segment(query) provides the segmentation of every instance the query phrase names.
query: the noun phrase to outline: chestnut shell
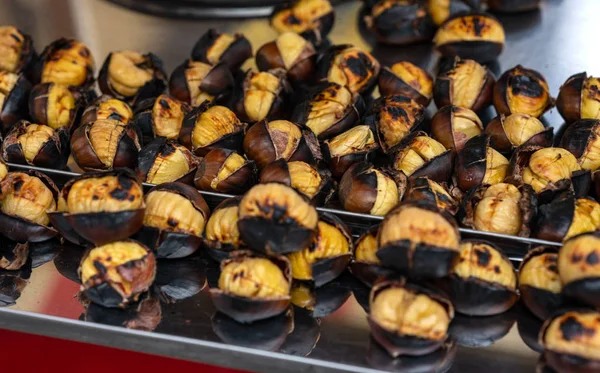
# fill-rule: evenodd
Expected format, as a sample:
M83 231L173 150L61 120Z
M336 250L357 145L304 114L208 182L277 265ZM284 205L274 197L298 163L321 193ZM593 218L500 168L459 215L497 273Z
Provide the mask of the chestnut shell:
M467 191L479 184L483 181L487 168L487 149L490 145L490 137L486 134L482 134L469 139L461 151L457 153L456 166L456 175L458 187L463 191Z
M379 281L384 278L392 277L396 272L391 269L378 264L362 262L356 259L356 249L364 238L368 235L375 235L376 237L379 229L379 224L370 228L361 235L356 241L354 245L353 259L349 266L349 272L357 278L357 279L370 288Z
M139 177L143 182L147 182L148 174L152 168L157 157L170 154L173 148L174 141L168 139L164 137L157 137L141 149L138 155L138 164L137 173ZM193 178L198 166L198 159L194 158L189 158L188 162L190 169L186 174L174 181L180 182L191 185L193 184Z
M558 111L565 120L567 124L574 122L581 119L581 114L582 94L583 86L588 77L586 71L581 73L575 74L568 78L560 88L559 94L556 100L556 106Z
M214 96L217 101L225 98L230 92L234 85L234 79L228 67L225 63L221 62L213 67L203 79L199 87L201 91ZM190 104L191 102L190 90L185 75L185 71L189 66L190 60L186 60L172 72L168 85L170 95L181 101Z
M507 116L500 114L487 124L484 132L490 136L490 145L496 150L504 154L510 154L517 148L509 140L504 129L503 124ZM554 139L554 129L550 127L534 135L520 146L526 146L533 145L531 146L549 147L553 145Z
M450 149L431 159L417 169L409 176L409 180L413 180L420 177L427 177L434 181L443 183L449 181L452 176L454 156L453 152ZM427 136L426 132L418 131L408 134L392 152L398 154L402 150L410 146L414 139L419 136Z
M440 74L436 79L433 90L433 98L435 103L438 108L453 104L453 78L448 74L451 70ZM475 112L477 112L491 105L492 103L493 90L495 83L495 79L491 71L485 66L487 73L483 84L478 92L477 99L473 102L472 106L467 108ZM454 66L459 65L461 60L459 57L455 57L454 62Z
M568 231L572 223L575 212L575 207L576 199L573 193L568 190L559 194L550 202L539 206L537 216L533 225L533 237L545 240L557 242L562 242Z
M390 68L386 67L382 67L378 77L378 83L379 90L382 96L386 96L397 95L407 97L425 107L429 105L431 98L425 96L394 74Z
M18 120L28 117L28 101L31 85L27 79L23 75L19 75L17 82L5 99L2 107L0 107L0 130L2 134L6 134Z
M252 57L252 46L246 37L241 34L237 33L233 35L235 39L219 57L219 62L223 62L228 67L230 71L234 72L240 68L246 60ZM212 27L202 35L195 44L191 52L191 56L192 60L210 64L207 57L208 52L215 42L222 34L222 33Z
M194 177L194 184L201 190L232 194L242 194L256 183L256 167L254 161L246 160L245 164L225 179L220 181L213 189L212 180L216 178L225 161L233 153L237 153L233 150L218 148L214 148L207 153L200 161L198 165L197 171Z

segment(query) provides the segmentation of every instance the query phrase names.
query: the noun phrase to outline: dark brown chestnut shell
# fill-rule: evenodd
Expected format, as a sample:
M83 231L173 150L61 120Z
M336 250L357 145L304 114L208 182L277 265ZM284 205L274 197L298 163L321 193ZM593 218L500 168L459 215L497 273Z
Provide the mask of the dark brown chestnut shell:
M382 96L391 96L395 95L407 97L413 100L422 106L427 107L431 101L431 97L426 97L399 77L393 73L391 69L387 67L382 67L378 77L378 83L379 90ZM423 73L427 74L428 78L433 81L431 77L427 72L423 70Z
M574 155L582 166L583 167L582 157L586 156L588 152L593 153L596 151L591 147L593 143L600 140L600 120L594 119L582 119L574 122L567 127L562 136L560 142L560 147L566 149ZM596 169L592 169L593 172Z
M558 195L548 203L539 206L537 216L533 225L532 237L557 242L562 242L572 224L575 212L575 207L576 199L573 193L569 191L564 191Z
M559 94L556 100L556 106L558 111L565 120L567 124L574 122L581 119L582 93L584 84L588 77L587 72L583 72L570 76L560 88Z
M213 186L212 182L216 179L219 172L223 167L227 159L232 153L236 153L235 151L228 149L214 148L207 153L200 161L198 165L197 171L194 176L194 183L200 190L231 194L242 194L256 183L256 167L254 161L249 160L245 160L245 164L230 175Z
M482 134L469 139L461 151L457 153L456 164L456 172L457 184L460 189L465 192L477 185L481 184L485 176L487 168L487 150L490 146L490 137L486 134Z
M448 150L431 159L412 173L408 178L411 180L421 177L427 177L434 181L442 183L450 180L452 176L454 159L454 153L450 150ZM411 143L419 136L427 136L426 132L419 131L408 134L397 147L392 150L395 159L399 156L402 150L410 146Z
M31 85L29 81L21 73L18 77L17 82L5 99L3 104L0 108L0 129L2 134L6 134L16 122L28 116L28 101Z
M48 125L48 98L51 87L56 83L43 83L35 86L30 91L28 103L29 113L34 123ZM76 125L79 125L83 111L87 98L85 94L78 95L74 93L74 97L79 96L79 97L75 102L75 108L70 111L70 119L66 127L69 131L72 131Z
M462 150L469 139L467 135L455 129L455 117L459 115L472 115L469 119L473 124L479 128L480 132L483 132L483 125L476 113L466 108L459 107L452 105L441 107L432 118L431 123L432 137L447 148L455 152L458 152Z
M165 100L161 100L161 97L166 96L177 104L181 105L181 109L184 114L184 119L192 109L190 105L184 102L179 101L173 97L165 94L160 96L155 99L147 99L138 103L136 106L136 111L134 114L133 123L140 133L140 140L142 145L145 145L149 143L158 136L155 132L155 121L156 119L153 114L153 109L157 100L160 100L158 104L164 107L171 105ZM179 136L177 136L172 139L177 140ZM183 127L183 119L180 126Z
M445 183L437 183L448 192L448 195L440 194L430 187L430 182L436 183L435 181L431 180L427 177L418 177L410 180L403 199L405 201L426 201L438 206L438 207L447 211L452 215L454 215L459 211L459 207L461 200L452 194Z
M510 331L515 323L517 315L513 308L503 313L491 316L475 317L456 313L448 332L451 338L455 339L457 344L465 347L474 348L480 348L490 346L507 335Z
M504 154L510 154L518 147L512 144L506 134L504 127L504 122L507 116L500 114L486 125L484 132L490 136L490 143L493 148ZM534 135L524 143L518 146L527 146L530 145L544 147L551 147L554 141L554 129L550 127Z
M313 81L317 60L317 54L313 45L310 41L307 41L305 47L294 62L287 70L282 55L283 52L279 50L276 40L264 44L258 49L255 55L256 65L260 71L266 71L277 68L282 68L286 70L288 79L292 84L306 84Z
M508 99L509 91L512 91L514 95L518 96L523 95L529 100L536 99L544 99L544 95L546 95L544 106L540 109L540 113L535 115L529 112L524 113L539 117L554 106L554 98L551 97L546 80L542 74L535 70L526 68L520 65L515 66L515 67L504 72L497 81L494 87L493 100L494 107L499 114L509 115L513 113Z
M140 149L138 156L138 161L137 174L142 182L148 182L148 175L157 158L167 156L175 151L175 142L164 137L158 137ZM190 154L190 157L187 157L189 167L189 171L174 181L181 182L186 184L193 185L194 178L199 162L197 158Z
M361 149L353 149L353 152L339 156L332 156L328 140L326 140L321 147L323 154L323 158L326 162L334 178L341 178L347 170L356 164L365 162L368 163L372 163L376 156L376 151L380 148L378 143L376 140L372 145L368 145Z
M275 96L268 112L264 119L269 121L278 119L287 118L291 110L290 105L292 93L292 88L287 79L286 71L282 68L276 68L262 72L273 75L279 79L279 85L274 93L272 92ZM245 100L250 89L251 85L250 81L257 73L251 70L248 70L240 87L237 87L233 100L232 109L239 118L244 121L249 123L254 122L248 115L245 106ZM295 123L300 124L294 120Z
M327 37L333 27L335 19L335 11L333 9L329 12L316 19L312 19L312 24L316 26L299 33L300 36L311 42L314 46L319 47L328 43ZM293 11L294 5L298 2L291 2L289 3L284 3L275 6L273 12L270 17L271 26L273 27L274 19L281 16L282 12L287 11L291 11L286 21L291 27L295 25L299 21Z
M357 279L370 288L379 281L384 278L392 277L396 272L379 264L369 263L356 259L356 250L360 244L360 242L370 235L376 238L379 228L378 224L370 228L361 235L355 242L354 246L353 259L349 265L349 272L357 278Z
M241 34L237 33L233 35L235 40L226 48L220 56L218 62L222 62L233 72L237 71L243 64L247 60L252 57L252 46L246 37ZM222 33L212 27L202 35L195 44L191 52L191 56L192 60L212 64L208 59L208 54L216 41L222 34Z
M234 86L234 79L228 67L225 63L221 62L213 67L203 79L199 87L201 91L214 96L216 101L223 99L229 95L231 90ZM192 105L192 98L190 95L190 89L187 82L185 73L186 69L190 67L191 60L186 60L183 64L179 65L172 73L168 84L170 95L179 100Z

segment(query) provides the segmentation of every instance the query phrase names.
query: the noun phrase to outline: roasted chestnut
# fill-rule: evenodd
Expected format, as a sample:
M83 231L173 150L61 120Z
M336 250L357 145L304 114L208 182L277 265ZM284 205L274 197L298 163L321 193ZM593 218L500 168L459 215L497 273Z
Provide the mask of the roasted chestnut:
M574 155L582 169L594 171L600 167L600 120L592 119L585 119L576 121L567 127L561 138L560 146L566 149Z
M400 282L386 282L375 285L371 291L369 301L370 309L368 320L372 337L394 358L402 355L415 356L426 355L440 348L448 336L448 330L450 323L454 316L454 310L452 305L446 298L435 292L419 285Z
M418 130L424 130L430 125L424 107L407 97L400 95L394 95L392 96L384 96L376 100L372 107L363 118L362 123L368 125L372 128L375 128L382 151L387 154L391 152L410 132L414 132Z
M539 339L544 349L543 356L547 365L557 372L566 373L591 373L600 371L600 355L599 329L600 312L592 310L567 310L556 314L545 322L540 333Z
M154 331L160 323L162 319L162 313L160 300L157 297L147 296L142 299L128 306L123 309L119 308L106 308L90 302L86 307L84 317L85 322L90 322L127 328L128 329L146 331Z
M486 62L491 61L497 58L503 50L505 41L505 34L504 29L500 21L491 15L486 13L459 13L447 19L440 27L435 35L434 39L435 49L444 57L453 57L457 56L464 59L471 59L480 62Z
M223 193L242 194L255 184L256 180L256 168L254 162L248 160L243 156L232 150L215 148L207 153L201 160L198 166L198 170L194 177L194 182L197 187L202 190Z
M500 12L512 13L530 11L538 8L540 4L540 0L487 0L488 7L491 11Z
M63 127L70 129L76 124L77 120L78 104L80 103L75 99L75 95L65 85L53 83L39 84L32 88L29 98L29 111L32 118L36 123L46 125L56 130L57 129Z
M286 73L284 69L279 68L271 70L259 72L249 71L247 72L238 97L234 101L233 108L237 115L244 120L250 122L257 122L263 120L282 119L280 118L289 116L287 112L291 91L291 87L286 77Z
M552 146L553 142L553 128L545 128L542 122L536 118L528 114L515 113L507 116L502 114L493 119L486 127L484 132L490 136L490 142L492 147L500 152L508 154L518 147L525 144L546 147Z
M381 279L394 275L394 270L381 266L381 261L376 254L378 249L377 236L379 229L378 225L370 228L361 235L356 241L354 245L354 252L353 259L349 266L349 271L366 286L371 287Z
M156 253L156 257L174 259L188 256L195 252L201 246L204 228L210 212L209 208L201 195L194 187L180 183L166 183L153 187L146 196L145 201L146 207L143 226L136 236L139 241L143 243Z
M68 134L64 128L60 128L56 131L50 127L45 125L32 124L25 120L21 120L14 125L7 135L2 144L2 156L7 162L11 163L26 164L34 166L59 169L63 169L66 165L69 154L69 149Z
M519 291L523 302L528 309L537 317L542 320L545 320L559 308L563 302L563 298L561 292L563 287L559 276L558 257L558 249L554 247L537 247L526 254L519 268Z
M433 93L433 79L428 72L413 64L407 61L402 61L394 64L389 68L384 66L380 72L378 79L378 85L381 95L386 96L396 95L408 97L423 106L428 106L431 100Z
M214 66L222 62L226 64L229 69L234 72L240 68L246 60L252 57L252 46L245 36L237 33L233 35L222 33L215 29L210 29L204 33L196 43L191 52L191 56L192 60L202 62Z
M433 98L438 109L448 105L452 105L476 111L482 110L492 104L493 89L495 82L493 74L484 66L473 60L457 58L456 56L450 69L441 73L436 79L433 94Z
M137 301L142 293L146 292L154 281L156 269L156 262L154 254L145 246L134 240L125 240L110 243L93 248L84 255L77 273L81 280L81 292L88 300L104 307L118 307L123 308L128 304Z
M451 105L441 108L433 117L431 123L432 137L441 143L446 148L457 152L462 150L468 140L481 134L483 130L483 124L475 112L467 108Z
M550 96L548 84L543 76L537 71L518 65L517 66L504 72L497 82L494 87L493 102L498 114L509 115L515 113L527 114L539 118L548 110L554 106L554 99Z
M600 292L599 288L600 280L600 234L596 232L592 231L578 235L565 241L563 246L558 253L558 273L563 287L562 291L565 296L572 298L598 309L600 306Z
M205 239L204 244L209 255L215 260L219 262L228 257L230 252L242 248L245 244L241 241L238 226L239 204L242 197L233 197L224 200L216 206L206 224L204 235Z
M560 194L550 202L539 207L534 229L533 237L551 241L560 242L583 233L597 231L600 227L600 204L591 199L585 198L576 199L571 191L565 191Z
M64 85L70 88L85 88L91 86L94 81L94 59L90 51L87 46L77 40L71 39L60 38L49 44L42 52L36 67L36 75L34 83L55 83Z
M27 117L28 96L31 88L30 84L24 76L2 71L0 71L0 129L3 134L6 134L14 124L19 120Z
M319 217L319 221L317 225L317 233L312 243L307 247L300 251L291 253L287 256L291 264L292 276L295 280L311 281L315 287L319 287L337 278L347 267L350 261L352 255L353 247L352 237L349 229L343 221L336 216L328 213L321 213Z
M351 294L351 289L342 284L343 279L339 278L320 287L315 287L315 285L304 281L294 281L290 293L292 305L296 306L295 311L295 315L299 309L303 309L309 311L311 316L318 319L332 314L345 304Z
M452 174L453 153L445 148L442 144L432 138L428 137L426 133L419 131L407 135L400 143L397 148L397 152L394 157L393 166L396 170L402 171L409 179L425 176L437 182L447 182L450 178Z
M171 75L169 82L169 91L170 95L177 99L196 107L206 101L220 100L229 94L234 85L233 77L227 65L223 62L214 65L187 60L175 69Z
M58 202L58 211L49 216L54 225L67 240L79 245L86 245L90 242L96 245L100 245L125 239L138 231L142 226L144 218L144 210L143 189L134 172L128 169L116 169L111 171L97 172L89 172L68 181L62 189Z
M441 26L450 16L460 12L470 11L473 8L478 8L480 5L471 3L476 2L480 0L426 0L427 10L433 20L437 26Z
M364 111L364 101L360 95L351 93L347 88L336 83L325 82L316 86L309 99L296 107L292 116L291 121L308 128L321 140L329 139L346 131L355 126Z
M369 162L375 157L375 153L379 146L374 134L369 125L360 125L352 128L330 140L326 140L322 146L324 157L327 161L330 170L333 176L337 178L341 178L351 166L360 162Z
M292 187L304 195L317 205L323 205L327 203L334 192L334 185L332 180L331 173L327 170L320 170L307 163L300 161L294 161L288 162L283 159L280 159L266 166L261 172L259 181L262 183L278 182Z
M507 183L499 183L494 185L483 184L472 188L464 198L459 218L463 226L476 230L523 237L529 237L531 230L531 225L535 216L537 205L537 199L534 191L527 183L518 187Z
M322 44L326 41L327 37L333 26L335 18L334 10L329 0L298 0L293 3L284 5L276 8L270 18L270 24L277 32L282 33L290 31L299 34L317 46Z
M102 119L110 119L119 121L124 125L128 125L133 118L133 112L130 106L126 102L107 95L102 95L84 110L81 119L81 123L84 124Z
M305 84L313 80L316 67L316 61L317 55L313 44L294 32L284 32L278 36L276 40L270 42L262 46L256 53L255 57L257 66L260 71L266 71L278 68L283 68L287 73L288 80L293 83L300 83Z
M460 200L453 196L444 185L437 182L426 177L419 177L410 180L408 187L404 195L404 201L428 201L442 210L446 210L453 215L458 211Z
M167 182L179 181L191 185L198 165L198 159L185 147L171 140L168 140L164 137L158 137L140 150L138 160L138 166L137 173L142 181L152 184L161 184Z
M395 45L403 45L420 42L429 41L433 38L436 26L428 11L424 2L417 0L380 0L370 8L370 12L365 18L365 24L375 36L380 43Z
M263 120L251 126L248 130L243 142L243 149L248 158L256 162L259 169L263 168L270 163L281 158L288 161L303 161L312 165L320 157L319 144L314 134L308 131L303 131L294 123L284 120L277 120L268 122Z
M18 74L23 72L28 73L37 56L33 45L32 38L15 27L10 26L0 26L0 71L4 71Z
M512 264L506 255L498 247L484 241L462 241L460 248L460 254L453 266L449 276L444 282L443 286L457 312L472 316L488 316L500 314L508 310L518 301L519 297L517 290L517 276Z
M380 68L379 62L369 53L359 48L348 44L331 46L319 59L317 70L317 79L335 83L346 87L353 93L368 95L374 87L378 77Z
M486 184L493 185L503 182L507 175L509 166L509 160L500 153L490 146L490 136L483 134L474 137L467 141L462 150L458 152L456 166L457 185L462 191L466 192L478 184Z
M191 111L191 107L187 104L165 94L161 94L154 101L148 100L144 102L147 106L135 114L134 122L141 132L142 136L142 143L146 144L150 142L156 137L164 137L171 140L178 140L185 116ZM144 104L140 104L139 107Z
M248 246L254 250L267 253L284 254L299 251L310 245L317 233L318 214L316 210L304 196L290 187L278 183L257 184L244 195L239 205L239 215L238 228L242 239Z
M600 86L600 82L599 78L588 76L586 72L582 72L569 77L565 83L561 87L556 101L556 105L558 110L568 124L580 119L600 119L600 95L599 90Z
M344 209L348 211L379 216L385 216L402 198L406 189L407 181L406 176L399 171L389 168L382 168L378 169L366 162L360 162L350 167L344 174L341 179L338 192L340 201Z
M0 236L0 270L7 270L12 271L20 269L27 261L29 254L29 248L30 244L28 242L20 243L10 240Z
M56 202L58 190L52 180L42 173L34 171L26 172L9 172L0 183L0 234L11 240L22 243L27 242L38 242L45 241L58 235L58 231L50 225L49 213L56 211Z
M378 236L378 243L379 249L376 254L384 266L391 267L402 273L412 277L427 278L436 278L443 277L450 273L454 261L459 255L459 249L460 237L457 224L450 214L425 201L411 202L402 203L388 213L381 224Z
M216 308L221 312L241 323L248 323L269 318L283 313L290 305L291 272L289 260L282 256L261 257L248 251L240 251L232 253L232 257L221 262L221 272L219 279L218 289L211 289L210 294Z

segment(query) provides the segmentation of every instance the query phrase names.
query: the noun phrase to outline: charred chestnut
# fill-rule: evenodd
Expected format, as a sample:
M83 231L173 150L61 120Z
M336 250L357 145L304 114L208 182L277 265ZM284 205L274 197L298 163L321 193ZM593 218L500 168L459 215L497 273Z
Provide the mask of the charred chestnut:
M0 71L0 129L3 134L7 133L14 124L19 120L27 117L27 101L31 86L27 80L23 75L19 75L3 71Z
M600 119L600 95L599 91L600 85L600 79L595 77L588 76L586 72L582 72L569 77L565 83L561 87L556 101L556 105L558 110L568 124L580 119Z
M509 160L500 153L490 146L490 136L483 134L474 137L467 141L462 150L458 152L456 167L457 185L462 191L466 191L479 184L486 184L493 185L503 182L507 175L509 166Z
M540 0L487 0L488 7L491 11L500 12L512 13L530 11L538 8L540 4Z
M318 61L317 74L317 79L335 83L345 86L353 93L357 93L365 95L371 92L377 80L379 74L380 66L379 62L369 53L361 49L348 44L334 46L328 49Z
M403 61L393 64L390 68L386 67L382 68L378 78L378 85L380 93L384 96L397 95L408 97L423 106L428 106L433 95L433 79L428 72L407 61Z
M566 149L577 158L578 162L582 169L594 171L600 167L600 120L592 119L586 119L577 121L568 126L562 136L560 146Z
M460 152L468 140L481 134L483 130L483 124L475 112L467 108L450 105L441 108L433 117L431 123L432 137L441 143L445 148Z
M179 258L189 256L199 248L202 242L202 236L210 211L203 198L195 188L181 183L174 182L172 183L165 183L152 188L146 196L145 201L146 207L143 226L136 236L138 240L146 245L155 252L157 258Z
M192 60L201 62L215 66L222 62L226 64L229 69L233 72L240 68L246 60L252 57L252 46L245 36L237 33L233 35L222 33L215 29L209 29L195 44L191 52L191 56Z
M562 291L565 296L570 297L596 308L600 307L600 292L599 288L600 280L600 235L592 231L589 233L583 233L567 240L559 251L558 258L558 273L563 287Z
M251 248L261 252L283 254L299 251L310 245L317 233L318 213L305 197L290 187L277 183L269 183L267 184L259 184L253 187L245 194L240 203L238 227L242 240Z
M32 39L29 35L25 34L13 26L0 26L0 71L4 71L18 74L23 72L27 73L34 63L37 56L33 44Z
M233 197L223 201L213 210L211 215L206 224L204 235L205 239L204 243L208 253L213 259L219 262L229 257L229 253L243 247L244 245L240 238L238 227L239 204L242 197Z
M179 100L197 107L205 101L211 101L221 99L229 94L234 85L233 77L228 67L225 63L220 63L214 66L206 63L187 60L173 71L169 81L169 91L170 95Z
M142 134L142 143L147 144L156 137L164 137L171 140L177 140L185 118L187 114L191 111L191 107L187 104L165 94L161 94L151 103L147 100L148 106L136 114L134 120L135 125L139 128Z
M334 215L326 213L321 213L317 227L317 233L312 243L307 247L300 251L292 253L287 256L291 264L292 276L295 280L311 281L315 287L321 286L337 278L347 267L351 259L353 247L352 237L349 229L344 222Z
M527 114L539 118L548 110L554 106L554 99L550 96L548 84L543 76L537 71L519 65L503 73L494 87L493 102L498 114L509 115L515 113Z
M55 83L64 85L70 88L84 88L92 85L94 81L94 59L90 51L87 46L77 40L61 38L54 41L47 46L41 53L36 70L37 77L35 83L39 81L42 83Z
M437 107L441 108L447 105L452 105L476 111L483 109L492 104L493 89L495 82L493 74L484 66L473 60L467 59L463 60L458 57L456 57L451 68L443 72L437 77L434 88L433 95L434 100Z
M239 251L232 254L232 258L221 261L221 272L219 279L218 289L211 289L210 294L216 308L221 312L241 323L248 323L269 318L283 313L290 306L291 271L289 261L283 256L261 257L247 251Z
M493 245L483 241L463 241L460 247L460 255L455 262L448 278L445 282L444 287L457 312L472 316L488 316L500 314L508 310L518 301L519 297L517 290L517 276L512 264L506 255Z
M563 192L550 202L539 207L533 236L537 238L558 242L565 240L583 233L597 231L600 227L600 204L591 199L585 198L576 199L572 192Z
M380 226L378 237L378 247L377 256L384 266L388 266L412 277L429 278L436 278L443 277L450 273L454 261L459 255L459 247L460 237L457 224L450 214L426 202L403 202L387 214Z
M428 177L432 180L439 182L445 182L449 180L452 173L453 153L445 148L442 144L432 138L428 137L426 133L422 132L413 132L405 137L400 143L397 148L397 152L394 157L393 166L396 170L402 171L405 175L411 179L424 176Z
M333 8L329 0L299 0L291 4L287 4L276 8L271 16L270 23L273 28L280 33L289 32L295 32L318 46L326 41L327 37L333 26L335 17Z
M238 116L244 120L251 122L257 122L263 120L277 119L283 117L288 117L286 111L291 92L291 87L287 80L285 70L278 68L273 70L258 72L248 71L241 88L240 96L235 101L233 108Z
M322 146L324 157L327 161L330 170L333 176L337 178L341 178L351 166L360 162L369 162L375 157L375 153L379 146L374 134L369 125L360 125L352 128L330 140L326 140Z
M144 216L144 203L142 186L133 172L127 169L118 169L110 171L86 173L67 182L61 191L58 203L58 212L50 214L50 220L66 239L78 245L85 245L90 242L96 245L100 245L125 239L138 231L142 227Z
M400 172L389 168L382 168L378 169L366 162L362 162L353 165L345 172L341 179L338 192L340 201L344 209L348 211L381 216L385 216L402 198L406 189L406 176Z
M370 14L365 17L365 22L367 26L374 34L379 42L394 45L403 45L431 40L435 32L435 24L427 10L424 2L416 0L380 0L370 8Z
M68 134L64 128L59 128L57 131L46 125L33 124L23 120L16 123L7 135L2 144L2 156L7 162L11 163L26 164L34 166L59 169L63 169L66 165L69 154Z
M0 270L7 270L12 271L20 269L27 261L29 254L29 248L30 244L26 242L24 243L19 243L0 236Z
M513 150L524 144L545 147L552 146L553 142L553 128L545 128L541 121L534 117L528 114L515 113L507 116L501 114L492 120L486 127L484 132L490 136L490 142L493 148L503 153L512 153Z
M444 185L437 182L426 177L419 177L410 180L407 190L404 196L404 201L427 201L441 209L447 211L454 216L458 210L460 201L455 198L447 189Z
M49 126L55 130L62 127L71 129L77 120L78 104L74 94L65 85L53 83L45 83L34 86L29 96L29 110L33 120L37 123Z
M267 71L272 69L281 68L287 72L288 79L293 83L304 83L312 81L315 72L317 55L313 44L294 32L284 32L278 36L276 40L270 42L262 46L256 53L255 57L257 66L260 71Z
M140 147L136 128L131 125L125 125L120 121L113 119L102 119L89 123L85 124L79 127L73 132L70 142L72 154L75 161L79 167L86 171L103 170L121 167L128 167L132 169L136 169Z
M426 355L440 348L448 336L448 327L454 316L454 310L452 305L447 299L433 291L414 284L398 282L383 282L373 287L370 294L368 319L372 337L394 358L402 355L415 356Z
M104 307L118 307L123 308L128 304L137 301L142 293L148 290L155 278L156 262L154 254L145 246L133 240L123 240L92 248L82 259L78 272L82 284L81 291L88 300Z
M128 125L133 118L133 112L130 106L125 102L107 95L102 95L83 111L81 119L81 123L84 124L98 120L105 119L110 119L119 121L124 125Z
M215 148L206 154L199 163L197 172L194 177L194 182L197 187L202 190L223 193L242 194L255 184L256 180L256 168L254 162L248 160L243 156L232 150Z
M355 242L354 247L353 259L349 266L350 272L366 286L371 287L382 278L395 275L393 270L382 266L381 261L376 254L378 249L377 238L379 226L374 226L369 229L360 236Z
M138 160L138 175L142 181L152 184L161 184L167 182L179 181L188 184L192 184L194 175L197 169L198 161L194 155L185 147L163 137L158 137L140 150Z
M47 240L59 234L50 224L49 214L57 210L56 202L58 191L54 183L45 175L36 171L27 172L9 172L0 183L0 233L9 239L19 242L39 242Z

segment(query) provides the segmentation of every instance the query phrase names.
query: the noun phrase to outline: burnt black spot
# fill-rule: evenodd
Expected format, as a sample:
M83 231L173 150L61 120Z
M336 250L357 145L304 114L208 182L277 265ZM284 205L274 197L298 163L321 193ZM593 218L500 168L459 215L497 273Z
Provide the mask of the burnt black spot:
M108 116L108 119L111 119L116 120L122 122L124 118L119 114L114 112Z
M234 281L237 280L238 276L239 278L239 273L234 273L233 278Z
M396 102L404 103L409 102L412 100L408 97L407 97L399 95L394 95L392 96L387 98L386 101L388 101L390 103L398 103Z
M600 261L600 259L596 251L595 251L591 253L586 257L586 263L588 263L590 265L595 265L599 263Z
M112 256L108 256L106 259L107 261L111 261L112 260Z
M298 25L302 24L302 21L295 16L294 14L290 14L286 19L284 23L286 23L290 25Z
M176 148L171 144L165 144L162 148L160 154L160 156L164 158L167 157L175 152Z
M392 118L399 120L403 120L407 121L409 119L408 117L408 113L403 108L396 106L388 106L383 109L386 111L392 116Z
M130 195L128 198L129 201L131 202L136 198L132 195Z
M170 218L167 220L167 224L172 227L176 227L178 225L178 221L172 218Z
M96 269L99 272L97 273L103 274L107 272L107 268L101 263L98 261L94 261L93 264Z
M512 91L514 95L521 95L534 98L542 96L544 92L543 88L537 80L525 75L520 75L513 77L510 81L510 86Z
M595 335L595 329L587 328L583 325L573 316L569 316L560 322L560 329L563 336L566 341L570 341L584 336L591 336Z
M165 109L170 109L170 105L169 105L168 101L167 101L164 99L160 99L159 102L160 106Z
M15 41L20 42L21 42L21 38L18 35L14 34L10 34L10 35Z
M81 57L88 58L89 56L89 52L87 48L80 48L78 52L78 53Z
M491 255L488 249L484 248L475 248L474 252L477 257L477 264L482 267L487 267L490 261L491 257Z
M583 256L579 254L573 254L571 257L572 264L573 263L577 263L583 260Z
M125 189L119 187L110 192L110 196L115 199L121 201L122 201L126 200L129 196L129 191Z
M372 68L372 61L364 54L361 53L355 56L349 56L345 61L348 68L355 76L362 78L368 77Z
M499 266L497 265L495 266L494 267L494 272L497 274L499 274L501 271Z
M480 17L476 16L472 18L473 30L475 35L477 36L481 36L483 31L485 27L485 20Z
M15 181L14 186L14 190L15 192L19 192L22 187L24 183L25 182L21 179L19 179Z
M557 265L553 264L548 267L548 270L552 271L550 272L558 273L558 270Z
M77 60L73 60L75 59L71 60L71 63L75 65L79 64L78 63Z
M118 184L123 188L128 190L132 188L134 183L132 179L123 175L119 175L118 178Z
M92 200L99 200L99 197L97 195L93 195L92 198Z

